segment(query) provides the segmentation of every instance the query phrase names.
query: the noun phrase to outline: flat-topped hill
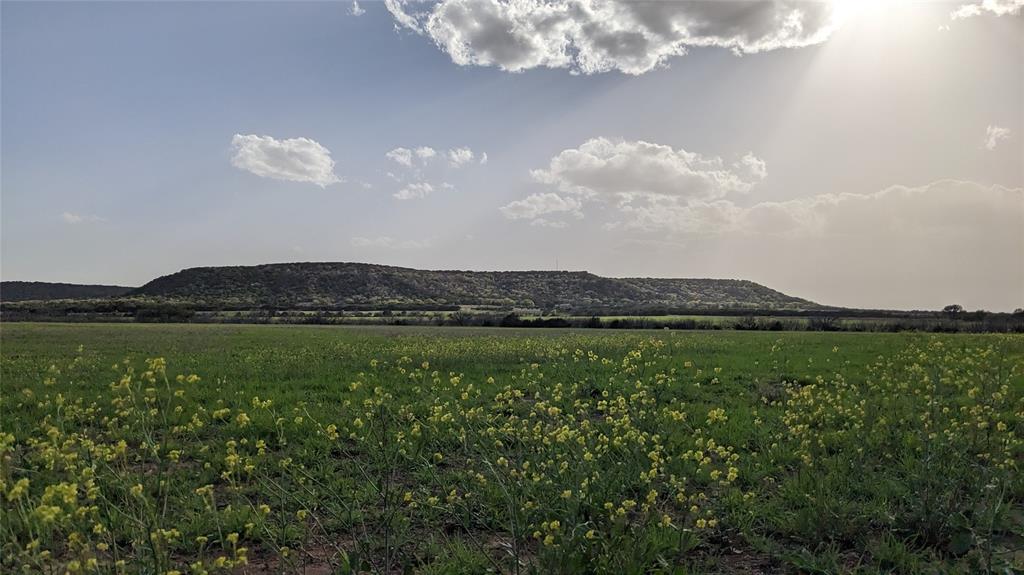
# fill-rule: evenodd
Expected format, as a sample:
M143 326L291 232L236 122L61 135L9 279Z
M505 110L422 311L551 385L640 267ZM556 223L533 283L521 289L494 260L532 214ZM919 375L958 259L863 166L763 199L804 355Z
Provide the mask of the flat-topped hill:
M362 263L284 263L250 266L210 267L192 268L158 278L132 291L128 295L187 301L197 304L247 307L260 306L323 308L350 305L494 305L551 308L558 306L588 307L595 306L614 307L661 306L698 309L735 308L774 310L820 309L819 304L787 295L750 281L729 279L610 278L579 271L520 271L498 272L424 270Z

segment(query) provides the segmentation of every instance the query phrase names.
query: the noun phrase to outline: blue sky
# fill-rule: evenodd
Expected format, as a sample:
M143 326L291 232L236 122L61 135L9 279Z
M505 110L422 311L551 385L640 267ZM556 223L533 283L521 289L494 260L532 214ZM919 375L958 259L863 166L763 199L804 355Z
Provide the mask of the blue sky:
M674 46L646 44L642 67L621 53L605 54L605 70L584 70L587 45L577 36L568 62L531 60L546 38L528 43L535 52L495 52L491 36L476 37L460 46L447 42L464 22L443 11L475 0L407 5L364 2L357 17L350 3L2 3L2 274L4 279L134 284L187 267L291 261L366 261L426 268L543 269L585 269L608 276L741 277L826 304L927 309L958 301L970 308L1009 309L1024 306L1024 144L1024 39L1021 15L980 12L964 19L949 17L961 4L878 3L849 17L825 37L738 55L726 48L688 46L687 55L657 56ZM313 140L329 155L339 182L325 185L258 175L237 158L234 135ZM435 156L405 167L386 156L391 149L431 147ZM431 186L425 197L401 200L394 195L410 184ZM473 150L473 160L454 167L445 155L458 147ZM420 19L418 30L399 22L402 9ZM502 12L495 31L524 15ZM728 42L706 31L710 43Z

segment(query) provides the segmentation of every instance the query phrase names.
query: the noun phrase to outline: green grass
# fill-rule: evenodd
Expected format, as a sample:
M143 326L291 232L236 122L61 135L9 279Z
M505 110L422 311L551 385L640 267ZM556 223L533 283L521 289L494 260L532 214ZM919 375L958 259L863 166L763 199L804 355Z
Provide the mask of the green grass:
M380 572L837 573L1002 572L1022 565L1024 485L1019 469L1024 413L1024 336L827 333L697 332L450 328L103 324L6 324L0 327L0 444L3 503L0 571L9 572Z

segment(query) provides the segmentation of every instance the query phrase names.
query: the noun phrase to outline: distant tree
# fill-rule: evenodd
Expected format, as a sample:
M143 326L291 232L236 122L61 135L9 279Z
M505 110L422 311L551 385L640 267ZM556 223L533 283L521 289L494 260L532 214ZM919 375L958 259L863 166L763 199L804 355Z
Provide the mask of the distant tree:
M963 312L964 308L958 304L952 304L944 307L942 311L947 315L951 317L954 317Z
M523 323L518 314L514 313L510 313L503 317L500 323L500 327L521 327Z
M1013 312L1014 317L1015 316L1024 316L1024 308L1016 308Z
M811 318L808 324L808 330L813 331L838 331L840 326L838 320L835 316L819 316Z
M459 326L465 326L469 324L471 319L470 315L462 311L457 311L449 315L449 320L452 325Z

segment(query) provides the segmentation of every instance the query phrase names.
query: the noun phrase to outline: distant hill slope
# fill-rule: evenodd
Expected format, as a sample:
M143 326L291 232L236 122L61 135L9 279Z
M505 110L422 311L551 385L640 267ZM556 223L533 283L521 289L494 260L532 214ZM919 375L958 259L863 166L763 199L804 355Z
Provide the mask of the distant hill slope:
M9 302L37 300L42 301L64 299L83 299L102 298L122 296L135 289L131 287L104 285L91 285L60 283L15 281L2 281L0 285L0 301Z
M525 271L505 272L433 271L360 263L286 263L252 266L191 268L156 279L133 291L129 295L185 301L200 305L236 306L240 307L271 306L282 308L320 308L350 305L493 305L550 308L560 304L580 308L667 307L701 309L729 308L795 310L822 309L818 304L786 295L750 281L712 279L605 278L586 272Z

